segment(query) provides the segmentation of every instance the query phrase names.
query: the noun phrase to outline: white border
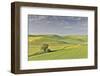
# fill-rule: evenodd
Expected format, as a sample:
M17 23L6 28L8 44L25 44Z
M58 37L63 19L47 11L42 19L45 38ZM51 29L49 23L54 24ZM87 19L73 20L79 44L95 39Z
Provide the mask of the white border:
M64 9L60 9L54 8L56 9L48 8L32 7L21 7L20 12L21 10L20 15L21 22L20 25L20 32L21 30L20 39L21 40L20 43L21 46L20 51L20 65L21 63L20 68L21 70L30 69L35 69L50 68L66 67L67 67L83 66L94 65L94 11L78 10ZM68 60L56 60L40 61L28 61L28 36L28 14L44 15L49 15L64 16L79 16L88 17L88 58L86 59L74 59L70 60L72 59Z

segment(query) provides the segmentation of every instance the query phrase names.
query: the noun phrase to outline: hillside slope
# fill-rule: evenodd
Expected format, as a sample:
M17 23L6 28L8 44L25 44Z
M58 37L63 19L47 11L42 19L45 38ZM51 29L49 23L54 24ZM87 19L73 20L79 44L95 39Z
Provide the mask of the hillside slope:
M28 54L29 58L28 56L28 60L46 60L61 59L70 59L83 58L87 58L87 35L70 35L66 36L50 35L29 35L28 44L29 42ZM44 43L47 43L48 44L50 49L54 51L55 52L44 53L35 55L35 53L40 53L42 52L41 47Z

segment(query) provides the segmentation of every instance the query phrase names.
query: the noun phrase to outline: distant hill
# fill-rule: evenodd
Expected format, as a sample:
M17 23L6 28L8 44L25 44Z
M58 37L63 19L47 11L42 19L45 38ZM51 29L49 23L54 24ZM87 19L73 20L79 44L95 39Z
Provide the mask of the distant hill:
M32 37L33 41L32 39L30 43L35 44L41 44L45 43L52 44L50 43L59 44L72 44L75 43L73 44L78 43L87 42L87 36L85 35L81 36L83 35L78 36L80 35L76 35L72 36L70 35L66 36L52 35L29 35L29 39L31 39ZM39 37L40 37L40 38L39 39ZM37 39L36 40L36 38L37 38ZM35 40L34 41L34 39L35 39Z

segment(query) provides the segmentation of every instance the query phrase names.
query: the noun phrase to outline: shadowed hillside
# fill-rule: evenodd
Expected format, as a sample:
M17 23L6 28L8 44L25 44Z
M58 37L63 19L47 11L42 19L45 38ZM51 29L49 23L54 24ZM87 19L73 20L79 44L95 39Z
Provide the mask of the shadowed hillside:
M70 35L66 36L52 35L29 35L28 42L28 46L29 44L28 49L28 60L46 60L61 59L71 59L82 58L86 58L87 56L87 35ZM50 52L46 52L46 54L42 49L41 51L41 46L45 43L49 45L48 50L49 48Z

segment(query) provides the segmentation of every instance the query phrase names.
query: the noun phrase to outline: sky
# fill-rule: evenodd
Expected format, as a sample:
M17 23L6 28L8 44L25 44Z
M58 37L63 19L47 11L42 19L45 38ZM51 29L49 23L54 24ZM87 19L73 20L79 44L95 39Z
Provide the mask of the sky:
M88 29L88 17L84 17L72 16L59 16L45 15L28 15L28 34L31 35L44 35L49 34L64 35L87 35Z

